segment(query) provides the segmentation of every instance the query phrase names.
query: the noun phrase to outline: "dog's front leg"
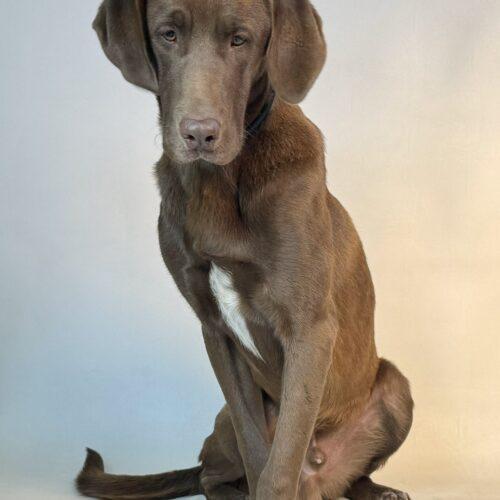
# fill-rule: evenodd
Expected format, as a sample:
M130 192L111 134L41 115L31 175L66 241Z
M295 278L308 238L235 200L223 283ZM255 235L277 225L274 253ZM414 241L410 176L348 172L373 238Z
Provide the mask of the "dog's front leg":
M325 383L331 362L335 332L334 322L325 320L286 337L283 342L284 352L284 366L280 410L274 439L269 459L259 481L256 500L294 500L297 496L301 471L312 435L323 395Z
M268 435L262 392L255 383L250 370L247 364L225 333L216 329L205 326L203 330L204 339L210 360L219 383L229 407L240 453L243 461L250 493L250 498L255 498L257 483L268 458L270 446Z

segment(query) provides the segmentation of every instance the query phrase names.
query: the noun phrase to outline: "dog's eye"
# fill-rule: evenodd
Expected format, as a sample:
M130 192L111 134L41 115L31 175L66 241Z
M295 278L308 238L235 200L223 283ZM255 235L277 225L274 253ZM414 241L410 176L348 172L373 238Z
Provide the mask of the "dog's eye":
M233 36L231 44L234 47L239 47L245 44L247 40L244 37L240 35L236 35L234 36Z
M177 41L177 35L175 31L173 30L168 30L162 35L165 40L170 43L173 43Z

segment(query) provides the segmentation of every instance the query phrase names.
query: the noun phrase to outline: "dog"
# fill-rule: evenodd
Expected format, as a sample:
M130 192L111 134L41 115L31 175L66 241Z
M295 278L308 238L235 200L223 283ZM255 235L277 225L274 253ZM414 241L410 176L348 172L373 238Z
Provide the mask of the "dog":
M394 365L378 356L374 340L374 291L363 248L349 215L327 189L322 135L298 107L319 75L327 58L321 18L308 0L104 0L93 24L107 58L119 68L126 80L153 93L158 98L164 153L156 168L161 204L158 228L163 259L178 288L200 320L206 349L226 402L216 419L213 433L205 441L200 456L200 465L191 469L144 477L106 475L100 455L90 449L76 485L82 495L108 499L167 499L199 494L211 499L304 500L339 499L408 499L407 493L373 483L369 477L403 444L412 424L413 404L408 381Z

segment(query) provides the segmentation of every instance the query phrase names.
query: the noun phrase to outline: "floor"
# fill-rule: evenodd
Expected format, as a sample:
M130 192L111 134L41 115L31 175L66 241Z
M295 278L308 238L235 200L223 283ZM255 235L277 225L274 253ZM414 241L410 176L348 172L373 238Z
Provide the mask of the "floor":
M496 500L500 499L500 493L488 492L487 486L483 491L476 494L473 492L475 488L473 484L468 484L448 488L434 489L432 487L424 488L410 492L413 500ZM61 489L46 487L28 487L9 485L11 486L0 486L0 499L5 500L75 500L80 497L71 490L70 486L59 488ZM204 496L192 497L197 500L203 500Z

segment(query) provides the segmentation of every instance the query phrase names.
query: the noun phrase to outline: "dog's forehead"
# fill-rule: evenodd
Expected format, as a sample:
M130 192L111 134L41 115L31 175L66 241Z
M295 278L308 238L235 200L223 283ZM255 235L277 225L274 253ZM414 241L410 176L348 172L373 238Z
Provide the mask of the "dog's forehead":
M262 21L264 16L270 12L269 5L269 0L149 0L148 8L149 14L155 17L164 17L174 12L179 13L186 13L196 22L209 22L219 19L230 18L243 21L247 23L255 23L257 27Z

